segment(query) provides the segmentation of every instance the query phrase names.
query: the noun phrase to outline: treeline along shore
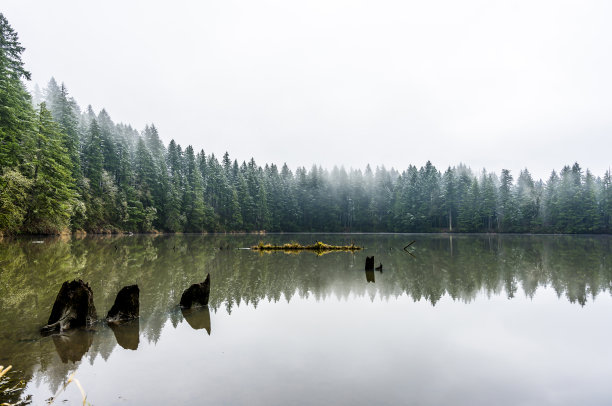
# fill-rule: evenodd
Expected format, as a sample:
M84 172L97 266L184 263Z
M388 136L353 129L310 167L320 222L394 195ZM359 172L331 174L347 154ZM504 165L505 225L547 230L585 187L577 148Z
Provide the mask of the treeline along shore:
M547 180L534 180L527 168L514 177L509 170L475 173L463 164L439 170L429 162L421 168L410 165L403 171L381 167L349 170L337 166L330 170L316 166L292 170L286 165L267 164L262 167L253 160L240 163L226 153L220 158L188 146L184 148L173 140L167 146L162 143L155 125L148 125L141 132L125 124L115 124L105 109L97 113L90 106L82 110L63 85L52 79L44 90L36 88L30 95L23 81L31 78L20 57L24 50L6 18L0 13L0 234L54 234L77 231L98 232L230 232L268 231L273 232L313 231L330 232L498 232L557 233L612 233L612 194L610 169L601 177L583 169L578 163L553 171Z

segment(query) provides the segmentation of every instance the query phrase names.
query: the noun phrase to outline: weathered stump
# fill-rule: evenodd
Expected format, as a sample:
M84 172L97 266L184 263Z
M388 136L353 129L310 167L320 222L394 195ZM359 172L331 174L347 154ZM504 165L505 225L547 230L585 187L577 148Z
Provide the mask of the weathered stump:
M375 283L375 275L373 270L367 270L365 271L366 275L366 281L369 283Z
M137 285L132 285L123 287L118 293L115 302L107 314L106 319L108 323L118 323L140 317L139 316L139 289Z
M180 308L188 309L194 306L206 306L208 305L210 290L210 274L208 274L204 282L198 284L194 284L184 291L181 297L180 302Z
M57 331L64 331L72 328L92 325L97 318L96 311L93 300L93 293L89 285L81 280L75 280L70 282L67 281L63 283L54 303L47 325L41 329L41 333L45 334Z
M372 257L366 257L365 268L365 270L373 270L374 268L374 256L370 256Z

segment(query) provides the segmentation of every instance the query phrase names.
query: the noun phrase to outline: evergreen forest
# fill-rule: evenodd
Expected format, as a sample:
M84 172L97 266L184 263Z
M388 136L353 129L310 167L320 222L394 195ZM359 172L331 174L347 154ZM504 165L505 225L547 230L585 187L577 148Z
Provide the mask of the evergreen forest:
M356 169L311 167L290 169L287 165L257 164L254 159L240 162L226 153L220 157L171 141L165 146L154 124L138 130L124 123L115 123L104 109L96 113L91 106L82 109L64 86L52 78L43 90L37 87L30 93L25 84L31 78L21 58L24 49L6 18L0 13L0 234L54 234L79 231L108 233L115 232L253 232L444 232L612 233L612 181L610 169L601 178L575 163L553 171L547 181L535 180L526 168L515 177L508 169L500 173L474 172L464 164L439 170L429 162L421 168L408 164L402 171L383 167Z

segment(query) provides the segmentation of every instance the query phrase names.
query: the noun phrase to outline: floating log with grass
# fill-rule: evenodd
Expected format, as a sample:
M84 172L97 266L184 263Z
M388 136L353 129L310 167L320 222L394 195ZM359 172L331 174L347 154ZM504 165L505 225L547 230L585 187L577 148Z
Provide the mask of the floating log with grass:
M311 245L302 245L295 242L278 245L266 244L262 242L250 248L251 250L262 251L281 251L288 252L311 251L321 253L335 251L345 251L352 252L363 249L362 248L353 244L349 245L339 246L326 244L322 242L318 241Z

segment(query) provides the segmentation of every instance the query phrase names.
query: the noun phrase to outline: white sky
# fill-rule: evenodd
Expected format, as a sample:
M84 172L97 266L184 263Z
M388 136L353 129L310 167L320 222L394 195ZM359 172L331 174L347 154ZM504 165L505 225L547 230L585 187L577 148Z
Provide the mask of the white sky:
M64 83L82 107L106 108L114 121L129 123L141 130L146 123L154 122L166 144L173 137L178 143L222 155L226 150L240 161L254 157L258 164L287 162L291 167L316 165L363 168L367 163L404 169L411 163L421 167L428 159L440 169L463 162L475 170L511 168L516 179L519 169L526 167L537 177L547 178L551 170L576 161L601 177L612 161L612 1L466 1L318 0L116 1L93 2L80 0L43 1L3 0L1 10L17 32L26 50L24 58L35 82L45 86L51 76Z

